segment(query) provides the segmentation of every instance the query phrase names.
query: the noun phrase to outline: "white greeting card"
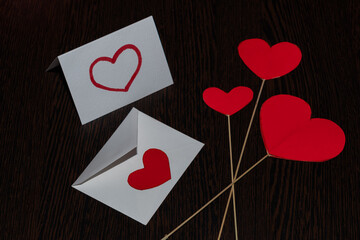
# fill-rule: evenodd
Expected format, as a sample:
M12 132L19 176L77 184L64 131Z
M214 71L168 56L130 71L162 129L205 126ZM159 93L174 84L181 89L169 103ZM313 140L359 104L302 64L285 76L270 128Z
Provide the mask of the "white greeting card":
M62 69L68 85L81 121L84 124L153 93L173 84L172 78L153 18L149 17L131 25L96 40L57 57L49 67L48 70L60 65Z

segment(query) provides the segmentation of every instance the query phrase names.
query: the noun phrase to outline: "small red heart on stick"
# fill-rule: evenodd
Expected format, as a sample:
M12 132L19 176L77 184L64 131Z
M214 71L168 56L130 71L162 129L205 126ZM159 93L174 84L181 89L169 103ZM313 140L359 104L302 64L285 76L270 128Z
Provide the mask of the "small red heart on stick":
M281 42L270 47L268 43L264 40L255 38L242 41L238 47L238 51L239 55L247 67L252 71L259 77L264 80L273 79L284 75L290 72L296 68L299 64L301 60L302 56L301 51L296 45L288 42Z
M128 182L130 186L138 190L144 190L156 187L161 185L171 179L171 174L170 169L169 160L166 154L162 151L158 149L150 149L145 152L143 156L143 160L144 168L135 171L131 173L128 177Z
M345 144L345 135L342 129L336 124L330 120L318 118L311 118L311 108L303 99L289 95L277 95L268 99L262 106L260 113L260 122L261 132L265 147L270 155L277 158L291 160L315 162L320 162L328 160L335 157L342 152Z
M219 112L229 116L237 112L249 104L253 97L253 93L251 89L247 87L240 86L235 88L234 88L228 93L225 92L218 88L214 87L207 88L203 93L203 99L206 104L211 108Z
M131 44L128 44L123 46L117 50L112 58L106 57L100 57L98 58L91 64L89 69L90 79L94 86L95 86L101 89L109 91L122 92L127 92L137 75L140 70L140 69L142 62L142 57L140 51L136 46ZM93 73L93 69L96 64L102 61L111 62L109 63L114 64L120 55L127 49L134 50L138 58L138 63L136 69L124 88L115 88L106 86L99 83L95 80Z

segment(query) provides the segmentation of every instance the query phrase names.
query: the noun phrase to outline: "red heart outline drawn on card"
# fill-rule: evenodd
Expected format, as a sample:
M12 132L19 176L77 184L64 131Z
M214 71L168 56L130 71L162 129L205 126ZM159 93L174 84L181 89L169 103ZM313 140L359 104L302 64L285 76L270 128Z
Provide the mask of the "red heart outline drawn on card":
M161 185L171 179L171 173L170 169L169 160L166 154L162 151L158 149L153 148L146 151L143 156L143 160L144 168L136 170L129 175L127 180L130 186L138 190L144 190L153 188Z
M255 38L242 41L238 46L238 52L240 57L248 68L258 76L262 79L267 80L277 78L282 76L290 72L296 68L299 64L301 60L302 56L301 51L296 45L288 42L281 42L274 45L271 48L268 43L264 40Z
M142 64L142 58L140 50L134 45L132 44L126 44L117 50L112 58L106 57L100 57L95 60L91 64L89 69L90 79L94 86L104 90L110 91L121 92L127 92L137 75L140 70L140 68ZM114 64L122 52L123 53L126 49L130 49L132 50L136 53L138 60L137 68L136 69L129 80L124 88L114 88L103 85L99 83L94 79L93 70L94 66L98 63L102 61L111 62L109 63Z
M207 88L203 93L203 99L206 104L211 108L221 113L229 116L237 112L243 108L250 103L253 97L253 91L247 87L239 86L234 88L229 92L227 93L218 88L214 87Z
M311 109L308 103L297 97L289 95L277 95L268 99L262 106L260 112L260 122L261 132L265 147L270 155L277 158L300 161L319 162L325 161L335 157L341 153L345 144L345 135L342 129L336 124L330 120L318 118L311 118Z

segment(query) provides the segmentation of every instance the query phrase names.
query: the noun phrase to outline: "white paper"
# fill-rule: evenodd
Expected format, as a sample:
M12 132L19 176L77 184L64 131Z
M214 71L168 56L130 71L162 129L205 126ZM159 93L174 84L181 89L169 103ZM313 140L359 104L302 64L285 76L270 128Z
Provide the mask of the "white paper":
M129 114L89 165L74 183L73 187L82 192L126 215L145 225L146 225L184 172L204 145L204 144L187 136L133 108ZM165 152L169 160L171 175L171 179L167 181L159 186L145 190L138 190L131 187L127 181L129 174L139 169L144 168L142 156L147 150L152 148L156 148ZM124 154L126 158L121 158Z
M82 124L87 123L95 119L144 97L173 84L172 78L153 18L149 17L138 22L96 40L64 54L57 57L49 67L50 69L60 64L67 82ZM117 91L113 89L124 89L136 71L139 65L139 69L127 91ZM140 56L135 49L127 48L121 51L117 58L114 58L114 54L124 47L132 45L139 51ZM114 64L107 60L99 60L105 57L115 60ZM113 90L102 89L96 85L96 83L109 88ZM95 82L91 81L91 72ZM141 57L141 63L138 62Z

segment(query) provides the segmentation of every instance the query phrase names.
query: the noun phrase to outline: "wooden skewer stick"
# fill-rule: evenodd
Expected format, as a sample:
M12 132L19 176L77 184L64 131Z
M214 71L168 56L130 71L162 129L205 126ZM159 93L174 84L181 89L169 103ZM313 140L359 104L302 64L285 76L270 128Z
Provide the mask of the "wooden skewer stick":
M227 215L225 213L223 216L221 225L220 230L218 236L218 240L220 239L221 235L224 225L226 218ZM230 204L229 205L231 198L231 197L229 197L227 201L227 203L225 208L225 212L229 211L228 210L228 208ZM230 195L231 196L231 195L234 196L233 191L234 191L234 187L233 185L230 191ZM237 230L236 228L235 230Z
M252 114L248 128L246 134L243 145L241 151L235 174L235 178L236 178L238 173L241 162L244 152L245 148L248 138L253 121L258 105L263 88L266 80L262 79L262 84L261 84L259 92L257 98ZM235 196L234 191L230 191L230 192L225 210L223 217L222 223L220 229L218 237L218 240L220 239L225 221L228 210L228 208L230 201L231 196Z
M165 240L167 239L174 233L189 221L203 210L208 206L214 201L218 198L230 188L243 177L268 157L272 155L268 154L267 154L259 160L247 170L237 178L230 184L226 187L214 197L209 201L193 214L179 225L169 233L164 236L161 240Z
M228 127L229 143L230 161L231 179L232 183L234 180L234 176L233 163L232 150L231 131L230 115L227 115L228 121ZM235 231L235 239L238 240L237 221L236 210L235 191L234 186L231 187L231 188L233 204L234 223ZM223 222L225 221L225 217L224 216ZM229 205L228 203L227 207Z

